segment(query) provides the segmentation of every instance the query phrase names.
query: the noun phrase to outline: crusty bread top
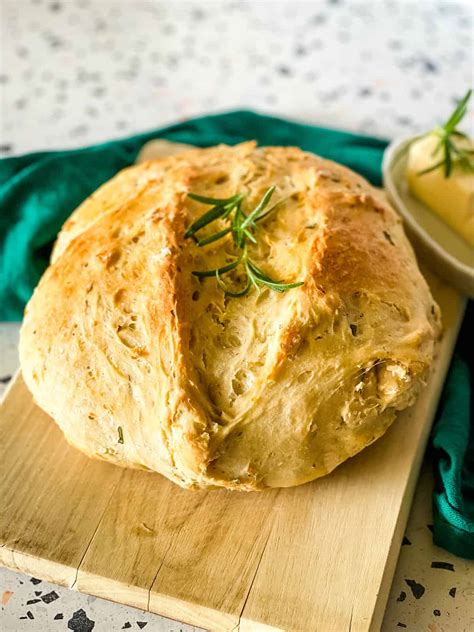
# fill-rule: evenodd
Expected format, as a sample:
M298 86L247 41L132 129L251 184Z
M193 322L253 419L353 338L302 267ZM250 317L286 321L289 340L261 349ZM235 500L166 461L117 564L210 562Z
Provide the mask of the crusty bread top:
M221 146L196 150L126 169L88 198L65 224L57 240L51 263L26 310L20 345L23 374L36 400L60 425L69 441L85 452L117 463L159 471L181 485L192 487L218 486L245 489L295 485L321 476L383 434L398 410L412 404L429 368L439 327L439 312L420 273L399 219L380 193L350 170L292 147L258 148L250 141L234 147ZM216 198L246 192L245 204L251 209L271 185L276 185L275 199L286 199L265 222L251 256L273 277L287 282L303 280L305 285L280 294L267 290L238 299L226 297L213 278L197 279L191 270L220 267L235 253L231 238L200 248L184 236L186 227L207 208L187 198L188 191Z

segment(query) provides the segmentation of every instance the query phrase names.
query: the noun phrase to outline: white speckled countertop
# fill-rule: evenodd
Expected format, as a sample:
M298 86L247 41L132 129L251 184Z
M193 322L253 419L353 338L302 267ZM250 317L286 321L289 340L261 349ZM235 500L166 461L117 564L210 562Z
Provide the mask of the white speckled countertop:
M425 129L447 114L472 81L473 9L468 2L421 1L415 2L386 1L238 2L160 2L124 0L0 0L1 23L0 58L0 157L40 149L74 147L150 129L198 114L245 107L315 123L389 137ZM432 470L426 461L421 475L386 610L382 631L466 632L474 629L474 565L434 546L430 537ZM8 632L30 630L45 632L68 629L78 632L144 629L165 632L186 632L195 628L75 592L0 568L0 629ZM17 365L18 324L1 324L0 329L0 387L4 389Z

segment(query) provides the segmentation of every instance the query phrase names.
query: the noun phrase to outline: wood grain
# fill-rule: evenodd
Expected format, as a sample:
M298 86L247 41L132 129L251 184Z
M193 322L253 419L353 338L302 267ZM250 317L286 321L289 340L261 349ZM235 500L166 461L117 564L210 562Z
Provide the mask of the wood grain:
M205 501L191 517L175 537L171 548L151 589L150 610L157 612L208 628L233 629L238 623L273 523L273 516L277 506L278 490L262 494L235 493L223 490L216 492L208 492ZM196 607L199 603L224 615L217 620L214 613L211 619L208 611L198 612ZM179 615L176 614L176 598L180 603Z
M77 570L88 545L111 497L121 473L119 469L98 461L90 461L67 444L60 430L45 413L35 406L19 373L3 401L0 411L0 496L1 500L0 527L0 563L12 568L38 575L64 585L71 585L75 579Z

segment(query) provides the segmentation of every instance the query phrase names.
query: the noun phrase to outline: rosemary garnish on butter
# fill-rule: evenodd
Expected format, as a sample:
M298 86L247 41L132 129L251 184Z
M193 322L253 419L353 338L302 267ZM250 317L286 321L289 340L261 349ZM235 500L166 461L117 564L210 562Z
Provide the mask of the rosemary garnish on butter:
M456 129L458 125L465 116L467 109L467 105L472 93L471 88L459 103L449 118L444 125L435 127L430 133L435 134L439 140L432 154L434 160L441 152L441 159L429 167L418 172L418 175L424 175L442 167L444 168L444 174L445 178L449 177L452 171L453 165L457 164L464 169L470 171L474 171L474 162L472 157L474 150L470 149L465 149L456 144L455 139L469 139L465 134Z
M216 269L195 271L191 273L197 277L215 277L219 285L227 296L236 297L245 296L253 287L259 294L263 286L277 292L282 292L301 286L304 282L287 283L275 280L262 271L250 257L248 250L250 244L257 244L257 223L268 217L285 199L280 200L271 207L267 208L275 189L274 185L268 189L255 207L247 214L242 210L242 205L245 198L245 194L237 194L231 197L222 199L205 197L192 193L187 194L189 198L200 203L212 206L210 210L205 213L189 226L185 233L185 238L193 238L198 246L202 247L219 240L231 233L234 243L239 254L229 263ZM222 276L240 267L244 270L245 282L243 288L237 291L230 290L222 280ZM225 220L230 224L226 228L199 239L196 234L203 228L218 219Z

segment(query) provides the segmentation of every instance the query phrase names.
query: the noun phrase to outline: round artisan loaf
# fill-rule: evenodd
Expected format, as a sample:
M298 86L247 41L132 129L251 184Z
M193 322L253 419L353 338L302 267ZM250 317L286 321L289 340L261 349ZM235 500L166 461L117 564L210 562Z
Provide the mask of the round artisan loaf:
M57 241L51 262L27 307L19 345L24 378L37 403L58 423L70 443L89 455L125 466L155 470L184 487L222 487L245 490L297 485L322 476L381 436L400 410L413 403L432 363L435 342L440 330L439 311L422 276L399 219L383 197L362 178L343 167L292 147L258 148L251 142L232 147L223 146L194 150L124 170L84 202L67 221ZM303 285L280 294L267 288L236 299L225 295L215 278L196 278L191 271L220 267L236 255L231 236L201 248L184 234L187 227L209 208L186 197L189 192L219 199L245 192L243 211L253 208L271 185L276 187L272 201L283 201L259 226L257 245L250 245L251 257L269 276L289 282L304 281ZM239 269L226 276L226 282L239 282ZM225 225L216 221L211 230Z

